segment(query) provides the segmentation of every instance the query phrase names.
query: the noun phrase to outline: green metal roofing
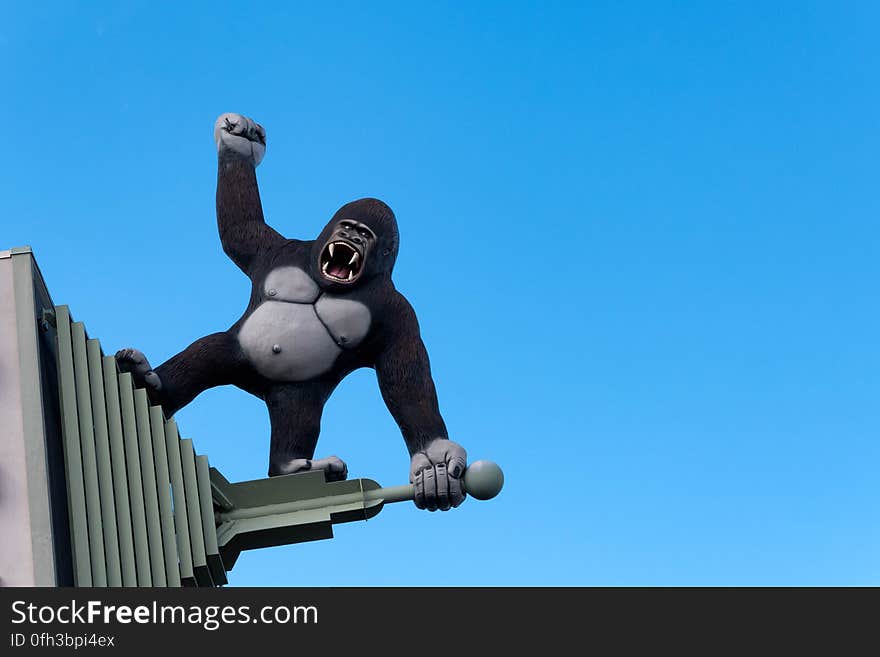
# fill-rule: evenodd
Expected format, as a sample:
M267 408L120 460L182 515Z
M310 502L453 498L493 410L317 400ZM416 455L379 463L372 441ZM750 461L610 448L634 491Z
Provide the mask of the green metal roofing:
M120 373L113 356L104 356L98 340L88 338L83 322L74 322L67 306L55 307L58 348L59 385L75 586L214 586L227 583L226 572L218 547L207 457L195 455L191 439L180 439L175 421L165 419L161 407L149 403L146 391L135 386L129 373Z

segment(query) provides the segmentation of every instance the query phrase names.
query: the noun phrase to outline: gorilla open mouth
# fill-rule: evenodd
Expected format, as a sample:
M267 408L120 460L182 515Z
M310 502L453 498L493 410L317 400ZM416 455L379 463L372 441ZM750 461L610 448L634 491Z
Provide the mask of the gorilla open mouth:
M340 241L334 241L325 246L320 257L321 274L329 280L342 283L353 283L361 273L362 265L362 259L360 253L348 243Z

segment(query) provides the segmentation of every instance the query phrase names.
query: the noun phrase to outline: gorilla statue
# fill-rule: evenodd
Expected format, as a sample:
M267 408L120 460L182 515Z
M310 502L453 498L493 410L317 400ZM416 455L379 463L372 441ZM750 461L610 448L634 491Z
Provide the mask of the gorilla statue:
M398 249L398 230L394 212L382 201L367 197L341 206L315 240L287 239L264 222L255 169L265 154L266 136L261 125L239 114L227 113L218 117L213 131L218 151L217 220L223 250L252 281L251 299L242 317L227 330L204 336L154 370L140 350L124 348L115 355L122 371L129 371L169 417L209 387L232 384L266 401L271 424L269 476L288 474L314 469L323 469L329 481L347 478L347 465L335 456L313 460L324 404L343 378L360 367L375 368L382 397L400 428L411 457L410 476L418 508L447 510L461 504L465 497L462 478L466 465L466 451L450 439L440 412L428 358L414 310L391 280Z

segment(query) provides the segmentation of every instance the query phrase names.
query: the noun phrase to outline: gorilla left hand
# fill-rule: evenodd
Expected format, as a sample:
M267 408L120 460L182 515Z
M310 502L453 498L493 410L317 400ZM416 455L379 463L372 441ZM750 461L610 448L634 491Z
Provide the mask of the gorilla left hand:
M410 480L414 487L414 502L418 508L433 511L439 509L445 511L458 506L463 502L466 496L463 486L462 480L467 464L467 458L465 449L453 441L442 438L436 438L427 447L413 456L411 461Z

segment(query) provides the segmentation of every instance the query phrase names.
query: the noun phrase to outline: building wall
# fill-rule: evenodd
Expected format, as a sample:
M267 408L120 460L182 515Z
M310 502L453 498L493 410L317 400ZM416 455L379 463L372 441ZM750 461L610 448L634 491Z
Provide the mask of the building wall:
M0 586L52 586L70 584L66 498L57 405L57 376L54 372L53 337L49 324L42 330L39 325L43 310L52 310L52 304L30 250L26 248L0 252L0 529Z

